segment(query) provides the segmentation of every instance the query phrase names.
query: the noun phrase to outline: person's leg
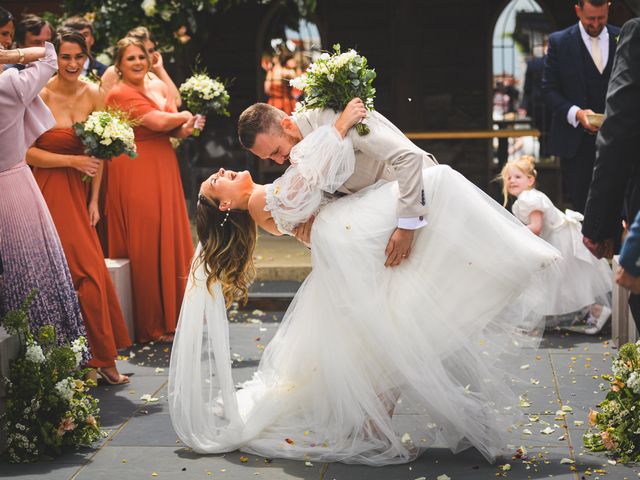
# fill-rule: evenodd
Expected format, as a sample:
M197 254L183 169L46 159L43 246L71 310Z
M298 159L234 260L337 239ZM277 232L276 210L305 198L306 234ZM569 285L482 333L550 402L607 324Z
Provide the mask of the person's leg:
M640 295L636 294L630 294L628 303L637 329L640 331Z
M595 157L595 136L594 135L584 136L576 153L573 157L561 159L562 173L565 178L571 204L573 210L584 213L587 198L592 176Z

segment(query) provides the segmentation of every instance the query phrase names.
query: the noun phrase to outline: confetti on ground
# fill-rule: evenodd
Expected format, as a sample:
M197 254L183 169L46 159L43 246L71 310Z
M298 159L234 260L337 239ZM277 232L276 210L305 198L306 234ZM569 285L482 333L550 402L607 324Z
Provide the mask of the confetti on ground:
M239 459L241 463L247 463L249 459L245 456L241 456Z
M521 365L520 368L522 370L526 370L530 368L530 365L528 364L524 364L526 365Z
M158 398L154 397L153 397L149 394L145 394L141 396L140 399L147 402L154 402L158 401Z
M550 427L546 427L545 429L540 431L540 433L547 435L548 435L555 432L555 429L554 429Z

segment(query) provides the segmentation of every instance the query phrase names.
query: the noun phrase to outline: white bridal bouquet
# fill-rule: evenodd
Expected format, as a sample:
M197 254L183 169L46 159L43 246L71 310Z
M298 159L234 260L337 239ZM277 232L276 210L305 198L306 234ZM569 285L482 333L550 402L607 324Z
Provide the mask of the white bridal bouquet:
M205 114L211 111L219 115L228 116L230 115L227 109L230 99L224 83L217 78L213 79L206 72L200 72L193 75L186 80L179 88L181 94L187 108L191 112L195 114ZM199 136L200 130L196 128L193 132L193 136Z
M373 101L376 93L372 83L376 76L375 70L368 68L367 59L351 49L344 53L340 52L340 44L335 44L333 54L324 53L313 63L309 67L304 74L290 81L291 86L305 92L304 100L297 103L295 112L317 109L329 108L335 111L342 111L353 98L358 97L363 101L368 110L374 110ZM357 132L361 135L369 134L369 129L364 121L356 125Z
M133 159L137 156L134 132L132 127L132 123L120 110L110 109L108 110L92 112L84 122L74 124L75 133L80 139L85 147L86 154L102 160L109 160L124 153ZM84 176L82 180L87 181L89 176Z

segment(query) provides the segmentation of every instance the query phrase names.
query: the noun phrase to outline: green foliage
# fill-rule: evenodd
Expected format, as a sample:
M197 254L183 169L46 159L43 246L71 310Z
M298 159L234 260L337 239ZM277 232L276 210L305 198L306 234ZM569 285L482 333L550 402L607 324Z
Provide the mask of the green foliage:
M612 370L614 375L605 375L601 377L609 382L609 388L605 399L599 405L599 411L591 411L589 415L590 425L596 429L595 433L590 429L583 437L585 446L593 451L607 451L621 462L635 462L640 461L640 342L633 344L626 344L621 347L613 361Z
M251 0L64 0L63 5L64 16L84 15L93 21L96 44L93 50L100 52L110 48L131 29L142 25L149 29L162 50L171 51L176 47L189 41L192 36L206 38L209 32L208 27L210 17L217 12ZM296 0L297 7L303 16L313 13L316 7L316 0ZM268 3L281 0L263 0L259 3Z
M87 393L90 383L82 380L84 372L78 368L87 345L84 337L79 337L70 345L57 347L55 329L52 325L45 325L32 335L28 322L28 308L36 293L32 292L20 308L7 314L0 323L6 328L11 324L11 329L22 341L21 353L10 365L9 379L5 379L7 392L6 401L6 410L3 417L7 434L7 452L10 462L17 463L35 461L60 455L65 448L89 445L103 436L98 423L99 415L98 401Z

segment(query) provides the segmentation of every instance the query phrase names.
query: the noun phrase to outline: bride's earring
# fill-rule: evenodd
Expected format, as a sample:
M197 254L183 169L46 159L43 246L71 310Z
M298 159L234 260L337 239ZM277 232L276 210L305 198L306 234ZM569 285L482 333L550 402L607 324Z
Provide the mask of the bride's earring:
M231 203L227 204L227 210L225 216L223 220L220 224L221 227L225 226L224 225L227 221L230 214L231 208L230 209L230 204Z

